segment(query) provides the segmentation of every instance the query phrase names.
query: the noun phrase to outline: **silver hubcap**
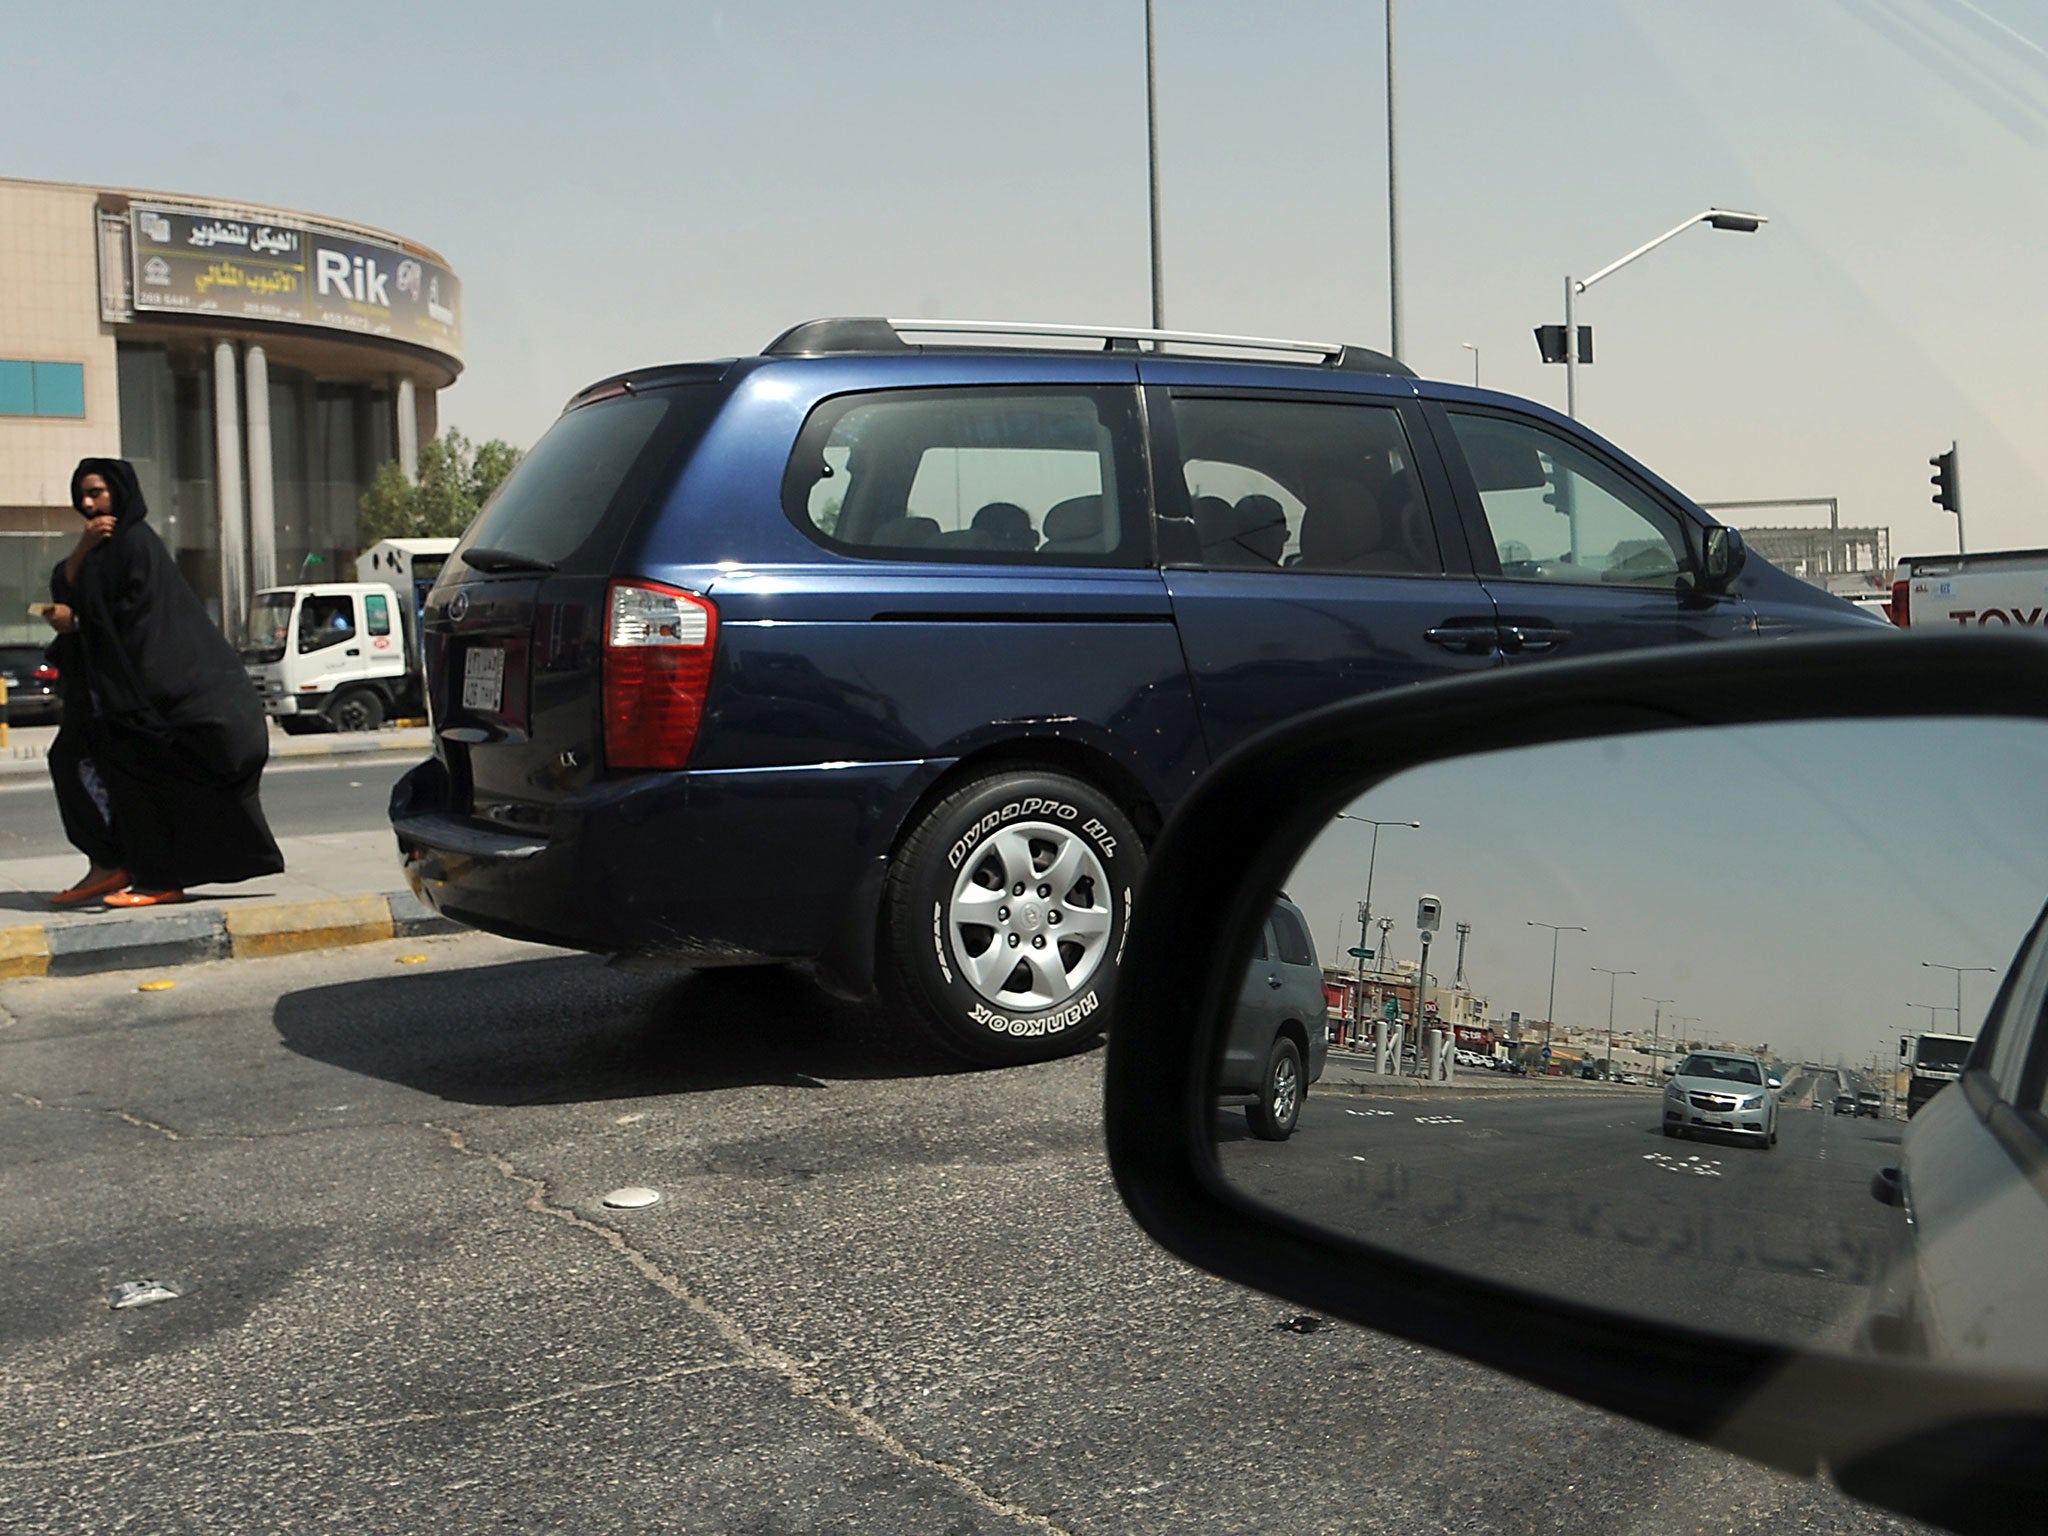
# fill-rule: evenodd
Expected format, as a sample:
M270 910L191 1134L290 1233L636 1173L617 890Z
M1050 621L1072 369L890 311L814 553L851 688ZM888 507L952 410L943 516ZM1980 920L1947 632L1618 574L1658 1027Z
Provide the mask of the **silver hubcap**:
M1045 1008L1062 1002L1087 985L1106 951L1111 929L1110 885L1099 858L1075 832L1055 824L1034 822L1008 825L982 843L964 865L956 881L946 915L951 948L968 982L981 997L1012 1010Z
M1299 1086L1295 1064L1291 1058L1281 1060L1275 1067L1273 1091L1273 1117L1282 1124L1289 1122L1296 1112Z

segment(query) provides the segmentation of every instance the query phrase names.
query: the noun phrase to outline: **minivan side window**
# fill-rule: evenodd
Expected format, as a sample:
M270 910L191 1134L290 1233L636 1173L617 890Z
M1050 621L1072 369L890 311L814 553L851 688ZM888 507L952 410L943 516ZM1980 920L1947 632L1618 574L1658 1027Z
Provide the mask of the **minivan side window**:
M1143 558L1142 541L1129 537L1127 508L1142 497L1142 470L1137 460L1134 391L1112 389L905 390L840 397L820 404L800 434L784 484L785 508L798 526L825 542L868 557L983 562L1135 564Z
M1476 487L1504 578L1564 583L1675 589L1692 565L1680 518L1641 488L1570 441L1535 424L1453 410L1448 415Z
M1207 568L1436 575L1444 570L1436 533L1414 472L1414 459L1397 408L1390 405L1176 396L1171 408L1202 564Z

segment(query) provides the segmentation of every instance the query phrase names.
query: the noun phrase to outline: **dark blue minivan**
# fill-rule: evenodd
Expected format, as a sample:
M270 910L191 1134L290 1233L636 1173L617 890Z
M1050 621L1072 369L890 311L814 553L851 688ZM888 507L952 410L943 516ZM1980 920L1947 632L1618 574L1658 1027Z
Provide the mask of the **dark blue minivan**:
M1338 345L1054 327L851 319L799 325L754 357L640 370L584 389L471 525L427 601L424 628L435 755L400 782L391 811L409 883L444 914L500 934L683 967L799 962L840 995L883 994L955 1054L992 1065L1072 1050L1103 1028L1149 838L1209 762L1266 727L1326 703L1405 683L1623 647L1868 625L1879 621L1744 554L1740 537L1593 433L1529 401L1417 378L1387 356Z

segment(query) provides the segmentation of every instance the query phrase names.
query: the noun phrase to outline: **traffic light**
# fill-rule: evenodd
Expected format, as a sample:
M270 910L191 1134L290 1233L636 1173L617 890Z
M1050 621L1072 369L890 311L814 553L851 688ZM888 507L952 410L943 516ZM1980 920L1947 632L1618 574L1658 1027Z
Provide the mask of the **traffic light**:
M1961 514L1957 447L1952 443L1951 448L1945 453L1933 457L1928 461L1937 471L1929 480L1935 489L1932 499L1937 506L1954 513Z

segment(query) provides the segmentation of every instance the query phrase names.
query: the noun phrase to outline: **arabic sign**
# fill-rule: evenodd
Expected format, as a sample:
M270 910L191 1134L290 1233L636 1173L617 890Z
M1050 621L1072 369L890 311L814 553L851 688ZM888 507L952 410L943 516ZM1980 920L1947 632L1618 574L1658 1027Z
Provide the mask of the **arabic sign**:
M235 319L329 327L411 343L461 360L460 281L445 267L393 245L286 221L256 221L157 204L135 203L131 209L134 307L138 310L217 315Z

